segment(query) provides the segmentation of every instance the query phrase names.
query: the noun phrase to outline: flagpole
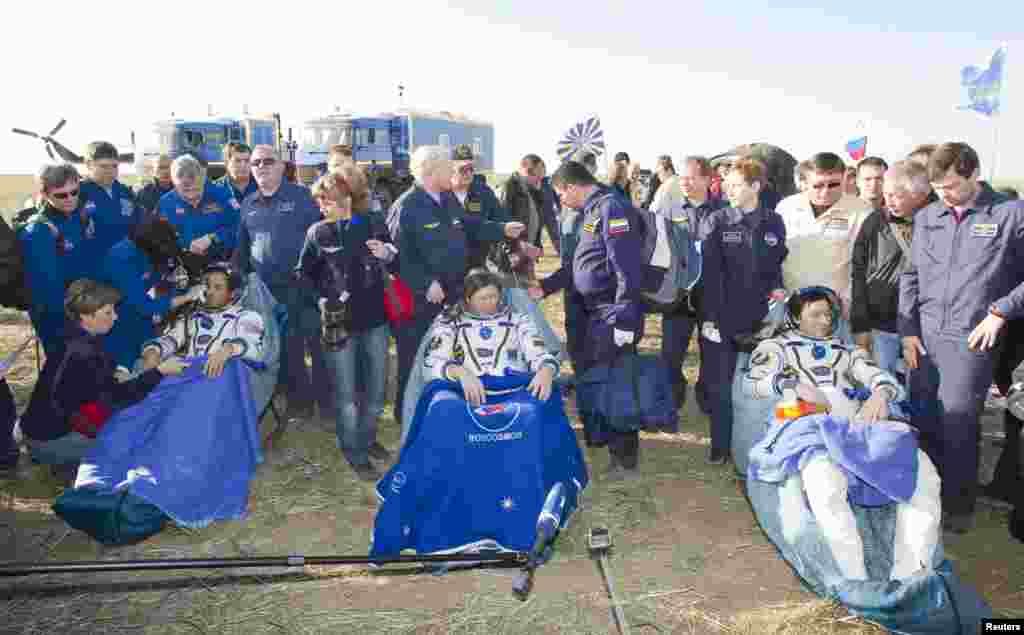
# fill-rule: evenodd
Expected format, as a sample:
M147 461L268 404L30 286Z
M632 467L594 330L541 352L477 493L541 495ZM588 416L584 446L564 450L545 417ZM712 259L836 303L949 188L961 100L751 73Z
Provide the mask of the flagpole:
M994 181L996 173L996 169L998 158L998 144L999 116L997 115L991 118L992 124L993 135L991 155L991 160L989 170L989 184L994 187Z

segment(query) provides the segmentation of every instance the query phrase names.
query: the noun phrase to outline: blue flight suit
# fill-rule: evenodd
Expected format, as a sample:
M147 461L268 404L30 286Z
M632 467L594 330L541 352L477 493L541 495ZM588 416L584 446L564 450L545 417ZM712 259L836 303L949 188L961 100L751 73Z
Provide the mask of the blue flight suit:
M468 189L465 201L461 203L464 216L468 218L476 218L482 221L507 222L508 214L501 204L497 196L484 179L474 179ZM478 241L467 235L467 239L469 243L469 251L467 258L466 270L485 267L488 253L494 241ZM453 194L453 198L458 202L458 197Z
M280 382L287 387L288 411L291 416L310 416L315 401L320 407L321 415L333 413L332 390L320 339L320 316L315 293L307 286L297 284L294 271L299 259L309 227L321 220L321 213L306 187L282 180L280 187L272 196L266 196L258 191L249 195L241 205L241 216L237 244L233 258L237 270L245 275L256 271L277 301L287 307L288 317L287 332L283 334ZM312 359L312 375L306 370L305 354L308 349Z
M634 346L643 336L644 306L641 296L643 277L642 249L643 245L639 218L630 201L615 190L599 186L586 200L582 211L583 219L573 259L573 282L583 299L583 317L580 340L586 344L576 362L577 373L583 374L596 365L613 363L619 352L614 340L614 329L633 333ZM591 441L597 444L607 441L612 458L628 469L637 468L640 433L602 429L592 421L583 424L590 427Z
M784 221L779 214L761 207L746 213L730 206L716 212L717 220L715 228L703 242L703 273L705 277L703 300L703 320L714 323L719 332L720 343L702 337L701 374L706 391L706 405L710 408L711 426L711 450L713 454L726 454L731 450L733 418L732 388L738 353L734 338L738 335L756 333L769 309L769 295L773 290L782 288L782 263L788 253Z
M172 190L161 197L158 207L158 214L176 228L179 248L187 251L193 241L207 235L211 235L212 243L205 254L215 261L228 259L237 244L240 216L240 205L226 188L218 187L205 188L197 206L193 206L180 196L176 190Z
M417 183L400 196L392 207L389 224L393 242L397 245L400 275L412 291L414 302L414 318L395 332L398 363L396 413L402 413L403 394L420 343L444 305L461 301L471 242L480 243L499 241L505 236L503 223L485 220L465 213L452 192L441 192L437 200ZM431 284L435 279L446 293L442 305L427 302L426 294Z
M96 232L94 262L97 267L111 247L129 236L129 231L144 220L145 210L137 204L132 190L116 180L112 183L110 194L93 181L86 180L81 183L80 199L87 214L95 220Z
M99 278L121 292L121 300L116 309L118 318L109 334L105 337L105 346L117 364L130 370L140 356L143 344L157 335L155 323L170 311L172 295L150 294L151 290L172 274L168 268L155 268L148 255L129 239L124 239L110 249L103 260Z
M63 348L65 325L64 301L67 286L76 279L93 276L96 268L94 260L97 225L82 206L68 215L46 204L18 233L26 274L26 281L31 292L30 318L47 356L58 356Z
M967 336L992 310L1010 320L1024 317L1024 201L1010 201L998 193L982 190L961 219L939 200L916 213L910 260L900 279L899 324L901 336L919 336L928 355L918 356L919 368L910 374L910 391L916 406L914 424L920 429L923 448L930 454L942 479L942 509L957 517L973 513L978 492L978 472L980 429L979 419L998 358L1001 346L985 352L968 350ZM1007 337L1005 325L1000 338Z
M239 190L235 187L234 183L229 175L226 174L220 178L212 181L213 184L218 186L233 196L240 205L250 195L259 189L254 178L250 177L244 190Z
M681 308L676 313L663 315L662 322L662 341L661 356L668 369L675 393L677 409L681 409L684 405L686 392L686 379L682 371L694 329L701 321L700 315L692 316L687 309ZM677 223L686 223L694 241L702 241L710 235L715 225L715 212L725 205L719 200L709 197L704 202L697 206L685 199L671 208L653 211ZM707 387L703 376L699 376L696 388L696 394L698 402L704 412L709 412L706 401ZM702 280L692 292L699 313L703 287L707 274L703 271ZM698 347L704 343L697 337Z

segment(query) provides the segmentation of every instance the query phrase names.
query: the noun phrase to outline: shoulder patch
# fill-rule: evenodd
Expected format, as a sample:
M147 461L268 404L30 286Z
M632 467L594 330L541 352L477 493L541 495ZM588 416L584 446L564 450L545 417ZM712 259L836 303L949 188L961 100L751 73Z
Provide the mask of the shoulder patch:
M623 234L629 231L630 227L628 219L624 218L611 218L608 222L608 234L611 235Z

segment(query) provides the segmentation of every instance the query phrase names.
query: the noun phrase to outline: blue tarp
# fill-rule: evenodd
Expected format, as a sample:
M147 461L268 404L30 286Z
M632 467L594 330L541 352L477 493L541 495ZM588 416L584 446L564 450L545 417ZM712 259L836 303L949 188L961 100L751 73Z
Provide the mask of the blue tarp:
M486 389L501 394L489 394L486 405L471 409L463 398L458 384L437 379L427 384L419 400L406 443L399 460L378 483L377 490L382 502L376 518L371 556L393 555L409 548L421 553L467 551L486 546L499 549L527 550L532 546L539 514L549 489L561 481L566 489L566 503L560 524L564 528L589 477L574 433L565 414L560 393L555 389L548 401L541 403L525 390L532 375L515 374L481 379Z
M180 526L202 527L214 521L243 518L246 514L249 484L262 457L256 410L247 374L253 371L237 360L228 361L221 377L210 379L203 372L204 358L196 358L183 375L166 377L142 402L117 412L101 430L94 447L81 463L74 490L95 490L98 496L126 489L133 495L157 507Z

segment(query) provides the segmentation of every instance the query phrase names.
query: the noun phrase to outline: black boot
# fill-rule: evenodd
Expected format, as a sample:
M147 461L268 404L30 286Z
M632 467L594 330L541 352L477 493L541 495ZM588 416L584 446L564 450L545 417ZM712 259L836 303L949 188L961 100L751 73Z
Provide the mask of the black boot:
M1004 414L1004 421L1005 443L995 468L992 481L983 488L983 495L993 499L1012 503L1016 495L1016 491L1019 486L1018 480L1021 467L1020 460L1020 454L1022 423L1007 410Z

